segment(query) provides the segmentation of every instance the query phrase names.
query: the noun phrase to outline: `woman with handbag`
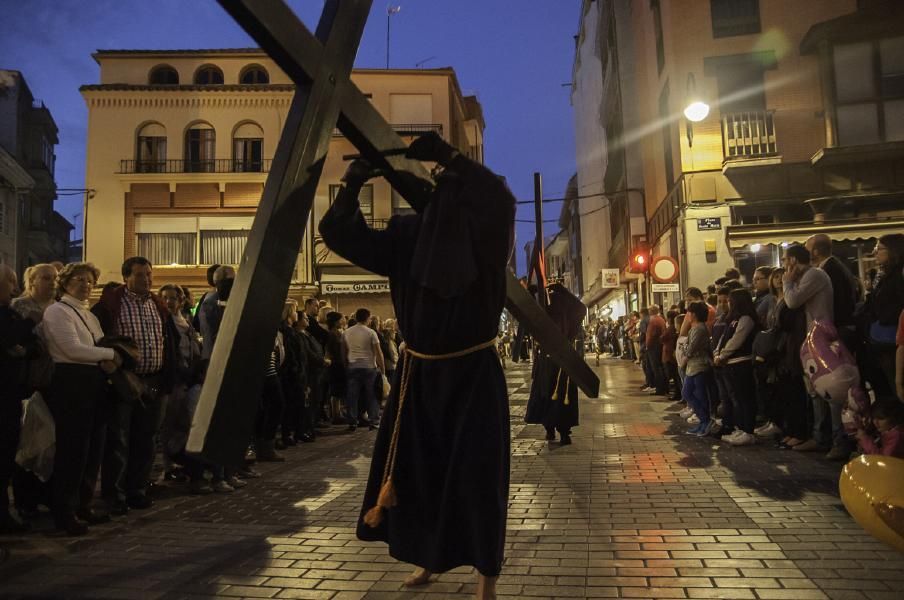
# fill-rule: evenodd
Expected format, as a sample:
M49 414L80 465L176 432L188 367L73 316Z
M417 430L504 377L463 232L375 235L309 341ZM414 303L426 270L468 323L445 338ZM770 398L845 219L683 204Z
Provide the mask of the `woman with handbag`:
M43 331L54 366L50 390L49 406L55 420L57 443L52 482L52 510L56 526L70 535L84 535L88 525L108 521L110 516L95 513L90 507L102 458L106 417L107 377L123 363L115 349L97 347L96 342L104 335L97 318L88 310L88 299L100 271L90 263L70 263L58 273L56 284L61 300L47 308L44 314Z

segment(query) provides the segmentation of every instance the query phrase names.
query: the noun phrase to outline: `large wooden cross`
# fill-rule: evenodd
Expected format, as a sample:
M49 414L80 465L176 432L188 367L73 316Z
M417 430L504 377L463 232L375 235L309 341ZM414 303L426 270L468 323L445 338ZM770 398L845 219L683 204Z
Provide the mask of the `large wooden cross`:
M282 0L217 0L294 82L296 89L222 322L189 438L188 449L220 465L238 464L250 439L266 367L334 128L338 128L372 164L382 169L391 185L418 211L425 207L432 182L422 163L406 159L400 151L407 146L350 79L353 63L373 0L326 0L316 32L312 34ZM588 396L596 397L600 381L510 272L507 284L507 307Z

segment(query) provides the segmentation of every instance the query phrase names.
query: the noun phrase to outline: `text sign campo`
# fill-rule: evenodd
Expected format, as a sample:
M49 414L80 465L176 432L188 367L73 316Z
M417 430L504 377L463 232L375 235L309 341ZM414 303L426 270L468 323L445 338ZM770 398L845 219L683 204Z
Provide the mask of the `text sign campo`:
M325 283L321 284L321 292L324 294L345 294L368 293L390 293L390 286L388 281L385 282L353 282L331 283Z

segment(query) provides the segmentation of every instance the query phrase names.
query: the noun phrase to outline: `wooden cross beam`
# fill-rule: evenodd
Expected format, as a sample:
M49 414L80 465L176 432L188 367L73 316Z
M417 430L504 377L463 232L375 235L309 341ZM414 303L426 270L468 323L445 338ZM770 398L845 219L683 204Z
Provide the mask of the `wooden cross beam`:
M373 0L326 0L316 32L312 34L282 0L217 0L293 80L297 86L218 335L187 447L215 463L229 465L238 464L252 433L265 370L332 135L335 125L371 163L382 169L391 185L417 210L425 208L433 182L421 162L406 159L402 153L386 154L388 150L403 150L407 146L350 79L351 68ZM507 307L588 396L597 397L599 380L518 281L509 273Z

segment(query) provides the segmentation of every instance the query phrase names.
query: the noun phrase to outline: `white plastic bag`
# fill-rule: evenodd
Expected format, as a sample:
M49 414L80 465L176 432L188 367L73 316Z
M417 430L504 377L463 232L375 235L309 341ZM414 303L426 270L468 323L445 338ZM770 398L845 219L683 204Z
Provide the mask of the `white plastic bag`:
M41 481L45 482L49 480L52 474L55 451L55 423L52 415L40 392L35 392L31 397L23 401L23 413L20 440L16 456L16 463L26 470L33 472Z

